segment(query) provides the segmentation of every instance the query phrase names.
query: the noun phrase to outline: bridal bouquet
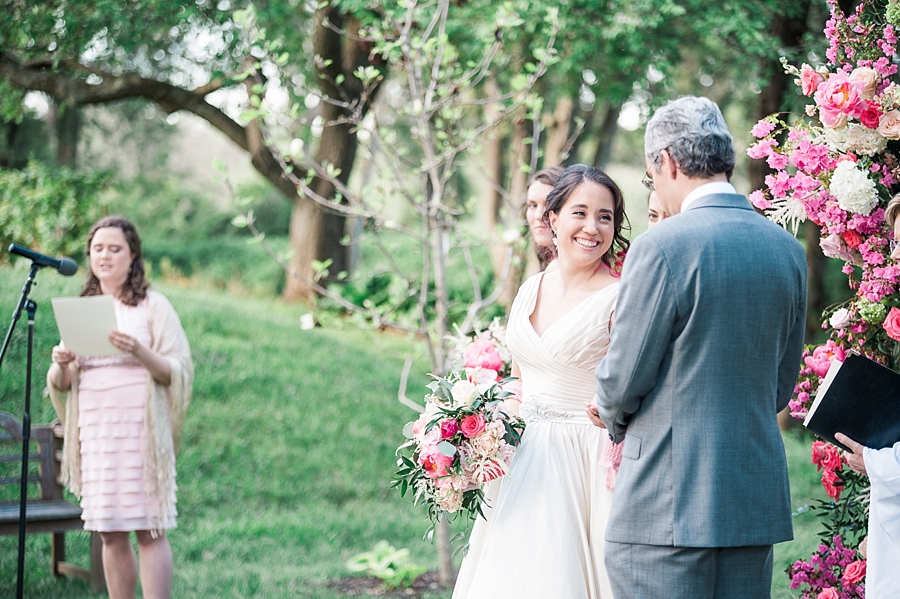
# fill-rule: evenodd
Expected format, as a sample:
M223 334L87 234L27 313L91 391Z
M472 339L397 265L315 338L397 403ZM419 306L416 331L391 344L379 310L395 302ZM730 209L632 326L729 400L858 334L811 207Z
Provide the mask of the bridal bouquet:
M519 444L525 424L521 418L508 415L504 408L504 399L515 396L502 386L516 379L477 383L456 373L446 377L439 377L428 386L432 393L426 396L426 412L416 420L406 425L403 432L408 440L397 449L398 470L391 486L398 487L403 497L409 489L414 492L414 504L424 503L428 507L429 517L435 523L445 514L454 514L461 511L471 518L482 514L483 486L507 473L515 448Z
M465 370L467 378L477 383L482 383L499 381L510 376L511 364L511 354L506 345L506 331L499 319L495 318L485 331L476 331L470 335L463 335L458 330L457 335L448 337L451 370L456 371Z

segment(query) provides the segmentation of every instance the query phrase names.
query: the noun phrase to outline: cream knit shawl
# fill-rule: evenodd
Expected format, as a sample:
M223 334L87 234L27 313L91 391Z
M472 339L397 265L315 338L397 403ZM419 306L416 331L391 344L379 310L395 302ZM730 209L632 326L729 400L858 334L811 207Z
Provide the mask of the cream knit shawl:
M167 500L175 484L171 466L180 449L184 419L191 400L194 372L189 343L176 312L163 294L150 290L147 295L147 315L151 332L151 349L168 360L171 370L170 386L164 386L148 375L145 403L144 434L144 479L148 502L148 514L150 530L154 537L164 530L169 517ZM67 401L64 393L53 386L48 377L48 388L51 401L65 430L61 477L63 483L77 496L81 497L81 460L78 422L78 367L73 361L69 366L72 382Z

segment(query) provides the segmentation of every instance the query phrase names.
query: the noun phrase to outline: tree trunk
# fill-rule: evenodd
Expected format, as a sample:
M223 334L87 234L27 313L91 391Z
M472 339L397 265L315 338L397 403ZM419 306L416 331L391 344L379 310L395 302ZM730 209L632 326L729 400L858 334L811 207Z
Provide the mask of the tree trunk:
M622 107L621 103L611 103L605 108L603 119L598 131L598 143L593 162L594 166L601 169L605 169L608 164L615 135L618 129L617 123Z
M323 96L321 115L325 124L315 155L315 162L323 167L328 164L341 170L336 179L345 185L349 179L358 146L355 124L341 121L362 119L372 99L364 100L362 84L353 74L357 67L369 65L368 47L335 31L346 28L352 38L360 32L357 19L347 18L330 5L318 11L314 44L315 52L321 59L317 71L319 88ZM303 278L288 276L282 299L289 301L313 301L316 294L306 281L314 279L313 260L323 262L330 260L328 279L334 280L340 272L350 271L349 253L342 241L345 235L346 218L343 214L330 210L304 195L294 194L290 231L290 247L294 252L290 261L290 270ZM316 176L309 185L313 193L326 200L334 200L336 189L334 183L327 177Z
M533 122L520 117L513 119L513 134L511 142L509 200L507 209L510 217L517 221L522 218L525 195L527 190L528 173L523 166L530 164L531 144L526 139L533 129ZM509 308L521 283L525 267L526 256L515 256L502 290L497 300L500 305ZM495 276L499 276L500 272L495 269Z
M77 162L77 146L80 128L80 109L73 104L69 105L58 105L55 123L55 130L57 143L56 154L56 161L58 165L75 169ZM53 103L55 108L57 103Z
M544 165L549 166L561 165L562 155L569 137L574 107L573 100L565 95L558 99L553 115L545 115L543 122L544 128L547 133L547 140L544 155Z
M819 243L820 237L820 227L810 220L804 222L803 233L806 244L806 251L808 275L807 321L806 326L806 343L813 343L817 335L821 333L821 323L822 313L826 306L824 279L827 261Z

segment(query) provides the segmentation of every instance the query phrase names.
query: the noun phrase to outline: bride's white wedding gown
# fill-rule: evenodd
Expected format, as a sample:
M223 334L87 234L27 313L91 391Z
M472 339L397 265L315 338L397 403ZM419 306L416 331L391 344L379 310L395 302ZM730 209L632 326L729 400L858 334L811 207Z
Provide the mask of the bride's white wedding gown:
M507 329L507 342L521 371L523 390L520 413L528 423L508 475L499 480L499 494L492 508L484 509L488 520L477 520L452 598L457 599L493 599L507 596L519 599L608 599L612 597L603 562L604 534L613 494L606 486L607 467L603 462L605 445L609 442L606 432L592 424L585 413L585 402L593 400L596 384L594 371L609 346L609 322L620 286L617 282L593 294L538 336L530 321L543 273L530 277L521 287L512 306Z

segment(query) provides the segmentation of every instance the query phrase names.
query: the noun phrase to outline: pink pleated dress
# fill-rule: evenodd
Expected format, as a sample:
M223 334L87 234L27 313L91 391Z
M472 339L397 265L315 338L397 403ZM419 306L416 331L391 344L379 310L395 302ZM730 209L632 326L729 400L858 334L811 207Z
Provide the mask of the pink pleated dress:
M86 530L103 532L149 530L147 499L144 480L144 428L146 389L149 373L136 358L128 354L102 357L78 357L80 369L78 419L82 477L82 515ZM148 348L152 344L145 299L133 307L115 300L115 309L119 330L132 336ZM169 497L169 519L164 528L175 528L175 488ZM174 480L174 462L170 466Z

